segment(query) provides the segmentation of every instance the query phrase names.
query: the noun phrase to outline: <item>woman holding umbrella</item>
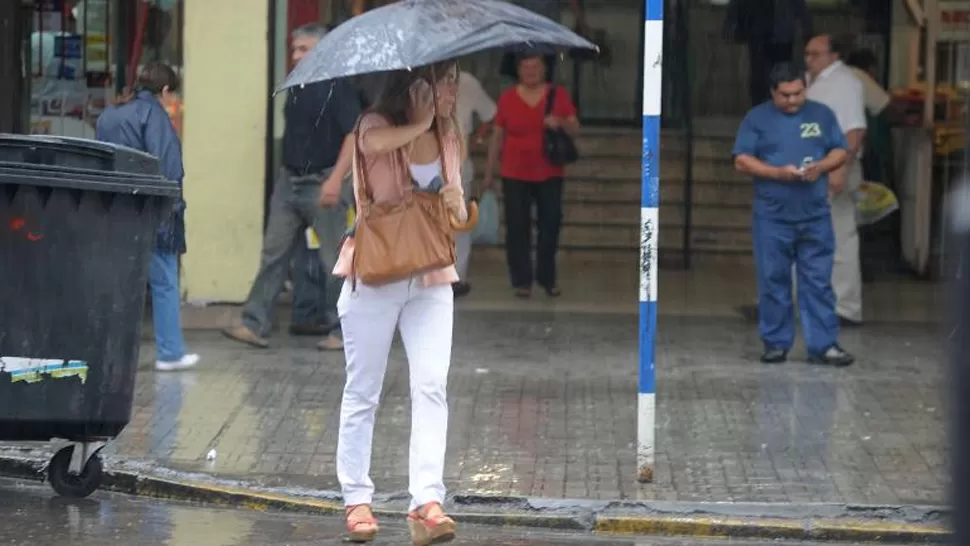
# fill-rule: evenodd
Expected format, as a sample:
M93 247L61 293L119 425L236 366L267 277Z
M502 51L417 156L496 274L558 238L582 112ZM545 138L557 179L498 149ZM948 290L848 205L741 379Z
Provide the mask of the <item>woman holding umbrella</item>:
M344 335L347 377L342 400L336 467L346 506L346 518L351 540L366 542L375 538L379 528L371 510L374 485L369 476L375 418L394 330L400 330L409 362L412 405L409 464L411 505L408 520L413 544L420 546L448 541L455 537L455 522L441 510L445 494L443 481L448 415L446 387L451 357L454 298L451 284L459 279L454 266L454 247L445 241L447 232L413 227L424 221L447 221L455 232L467 231L474 225L475 207L466 208L461 188L460 167L466 151L455 113L458 78L457 64L452 59L484 50L536 44L558 48L596 49L595 45L557 23L501 0L416 0L389 4L348 20L334 29L290 72L280 89L331 79L389 71L374 107L360 118L354 141L355 196L359 213L353 236L346 238L333 274L346 278L337 306ZM323 184L320 199L322 205L332 202L339 183ZM405 215L415 220L411 230L389 231ZM401 279L389 273L392 264L397 274L414 263L423 262ZM408 245L391 244L398 239L405 239L429 252L411 252Z
M347 238L334 273L346 278L337 306L345 341L346 379L341 408L337 456L337 471L346 507L346 522L351 541L373 541L379 529L370 507L375 487L369 476L374 426L390 348L395 330L400 330L409 363L412 416L409 463L409 492L411 496L408 524L414 546L424 546L454 539L456 523L441 510L445 495L443 480L448 418L446 387L451 358L454 305L452 283L459 279L454 265L388 283L366 284L356 277L354 254L366 253L367 239ZM409 192L438 192L450 214L463 221L468 217L459 172L466 151L455 115L458 77L457 62L448 61L407 71L394 72L387 77L374 107L362 115L355 135L356 157L355 190L358 210L364 210L362 191L373 204L402 204Z

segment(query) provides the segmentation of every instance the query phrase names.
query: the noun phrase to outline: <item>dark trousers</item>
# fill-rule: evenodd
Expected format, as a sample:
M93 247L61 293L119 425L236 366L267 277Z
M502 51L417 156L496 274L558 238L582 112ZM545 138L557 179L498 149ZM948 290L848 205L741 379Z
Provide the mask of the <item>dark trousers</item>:
M308 248L304 237L299 240L294 251L292 276L293 280L293 287L291 315L291 323L295 325L327 325L334 317L327 317L327 300L326 283L329 278L317 251Z
M770 88L769 79L771 71L776 64L793 61L793 42L775 43L768 39L759 40L755 39L748 42L749 64L749 94L752 107L770 99Z
M506 252L511 284L515 288L531 288L533 281L546 288L556 288L556 258L562 221L563 178L554 178L541 182L533 182L508 179L503 179L503 195L506 229ZM537 227L536 261L534 270L531 254L532 240L532 207L535 203Z

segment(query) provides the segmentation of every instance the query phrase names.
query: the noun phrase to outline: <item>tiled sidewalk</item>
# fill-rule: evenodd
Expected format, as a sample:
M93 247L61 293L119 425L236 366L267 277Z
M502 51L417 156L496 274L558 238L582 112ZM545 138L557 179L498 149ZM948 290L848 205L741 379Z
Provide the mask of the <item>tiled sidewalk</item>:
M843 333L843 344L861 357L857 365L843 371L811 366L796 359L784 366L764 367L756 362L759 346L753 326L731 318L662 318L658 354L658 434L656 484L637 485L635 460L637 324L634 317L618 315L486 312L464 311L458 313L450 387L451 421L446 482L452 492L561 498L916 504L943 503L946 469L943 346L935 326L877 324ZM194 332L188 340L205 358L197 371L161 375L150 370L151 346L144 347L132 424L108 452L112 456L272 485L336 491L334 457L342 380L342 355L317 353L311 340L276 334L273 350L252 350L223 339L216 332ZM400 493L406 489L409 412L406 366L401 346L394 346L376 431L373 476L380 493ZM210 448L218 452L215 461L204 460Z

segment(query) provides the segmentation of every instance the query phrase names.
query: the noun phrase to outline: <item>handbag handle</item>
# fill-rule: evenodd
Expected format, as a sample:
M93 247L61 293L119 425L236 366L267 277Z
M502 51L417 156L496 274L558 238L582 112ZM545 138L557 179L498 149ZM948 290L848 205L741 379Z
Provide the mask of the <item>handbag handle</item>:
M355 149L354 163L353 167L356 172L359 185L358 193L365 208L373 203L373 197L368 193L369 187L366 165L363 154L360 148L360 125L363 118L363 113L358 119L354 132ZM472 231L477 223L479 217L477 201L474 200L467 205L467 218L463 223L453 212L449 212L449 224L453 231L464 233ZM446 185L450 183L443 138L440 124L436 122L434 126L436 139L438 143L441 160L442 172ZM432 93L432 99L437 105L437 93L436 86L431 85ZM433 67L431 68L432 78L435 77ZM393 153L399 153L396 149Z
M479 213L477 199L472 199L467 206L467 218L465 222L460 222L453 213L449 217L451 227L455 232L464 233L471 232L477 224L479 219Z

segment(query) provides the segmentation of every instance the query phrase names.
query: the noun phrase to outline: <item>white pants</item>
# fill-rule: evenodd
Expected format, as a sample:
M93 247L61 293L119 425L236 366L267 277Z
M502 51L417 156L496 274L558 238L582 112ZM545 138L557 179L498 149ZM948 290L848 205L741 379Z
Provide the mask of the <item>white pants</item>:
M471 233L457 233L455 238L457 259L456 260L456 267L459 277L462 282L467 282L467 278L472 245L471 240ZM461 171L462 183L463 188L466 199L470 199L472 184L474 177L474 167L472 159L468 158L463 162Z
M342 399L337 454L337 473L346 505L371 504L375 486L369 476L375 419L395 329L399 329L406 353L410 372L411 422L409 461L409 488L412 510L430 502L443 502L445 495L443 480L448 420L446 389L451 356L453 321L453 290L449 284L421 288L418 278L375 287L357 283L356 292L349 281L344 283L337 305L344 338L347 377Z
M849 167L846 190L833 196L830 205L836 246L834 260L832 282L837 301L836 312L839 316L852 321L859 322L863 321L862 288L859 235L857 229L855 194L862 182L861 162L855 159Z

